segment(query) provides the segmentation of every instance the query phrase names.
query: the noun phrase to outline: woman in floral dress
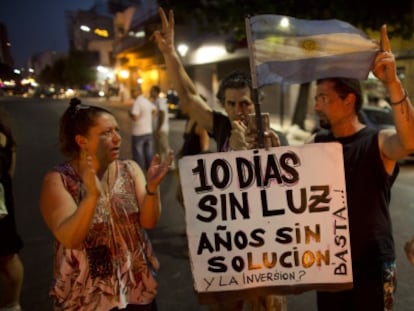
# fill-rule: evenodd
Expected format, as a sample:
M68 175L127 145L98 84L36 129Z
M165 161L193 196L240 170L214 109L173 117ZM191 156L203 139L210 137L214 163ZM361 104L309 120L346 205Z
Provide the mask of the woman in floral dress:
M54 310L156 310L157 282L155 276L158 265L145 229L151 229L156 225L161 213L158 186L167 173L173 157L171 153L168 159L161 163L158 154L154 157L145 178L143 171L133 160L119 161L121 138L117 121L109 111L99 107L84 105L78 99L74 98L60 120L60 145L62 153L68 161L54 167L44 178L40 202L40 209L46 223L56 238L54 269L54 282L50 293L54 301Z

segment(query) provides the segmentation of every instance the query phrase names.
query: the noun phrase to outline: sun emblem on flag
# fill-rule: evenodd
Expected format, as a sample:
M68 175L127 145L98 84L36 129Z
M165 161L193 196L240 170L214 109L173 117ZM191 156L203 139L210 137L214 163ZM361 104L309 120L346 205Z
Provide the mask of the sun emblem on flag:
M302 41L301 40L300 44L302 48L303 49L309 52L312 52L318 49L318 46L316 41L314 40L307 39Z

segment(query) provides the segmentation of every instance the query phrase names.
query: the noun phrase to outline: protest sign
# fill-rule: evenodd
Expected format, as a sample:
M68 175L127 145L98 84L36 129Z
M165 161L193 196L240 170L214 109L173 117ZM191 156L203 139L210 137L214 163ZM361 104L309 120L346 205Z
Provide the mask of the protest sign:
M183 190L189 251L195 290L199 293L227 292L254 289L271 289L271 293L288 293L314 289L337 290L352 287L352 271L344 170L341 145L336 142L272 148L186 156L179 161L180 177Z

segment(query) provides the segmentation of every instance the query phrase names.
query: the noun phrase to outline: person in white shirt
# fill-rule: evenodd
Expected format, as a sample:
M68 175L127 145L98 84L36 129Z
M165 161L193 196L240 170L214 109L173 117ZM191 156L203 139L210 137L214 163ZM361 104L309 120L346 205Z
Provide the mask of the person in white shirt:
M141 86L137 86L133 91L133 97L137 96L129 113L132 120L132 142L131 146L132 150L132 157L138 164L145 173L150 165L150 164L154 154L154 145L153 134L152 119L157 110L150 100L143 95Z
M165 97L160 97L160 93L161 91L159 85L153 85L150 90L150 99L156 107L157 111L156 117L154 119L153 130L154 128L154 137L155 151L160 155L161 161L167 158L170 149L169 138L169 124L168 109L167 102Z

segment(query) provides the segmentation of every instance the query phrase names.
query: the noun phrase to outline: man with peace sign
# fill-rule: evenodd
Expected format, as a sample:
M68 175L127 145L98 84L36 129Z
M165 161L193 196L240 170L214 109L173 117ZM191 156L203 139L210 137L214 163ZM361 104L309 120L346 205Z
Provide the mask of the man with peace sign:
M392 186L398 174L399 169L397 161L401 159L414 150L414 111L407 93L397 75L395 58L391 50L385 24L381 30L381 49L376 56L372 69L373 73L383 84L389 95L396 129L377 130L366 126L360 122L358 116L363 99L359 80L337 77L318 80L314 108L319 118L322 130L313 137L311 142L328 142L337 141L343 145L344 163L346 182L353 275L353 289L339 292L317 292L318 311L331 310L392 310L396 283L395 252L389 206Z

